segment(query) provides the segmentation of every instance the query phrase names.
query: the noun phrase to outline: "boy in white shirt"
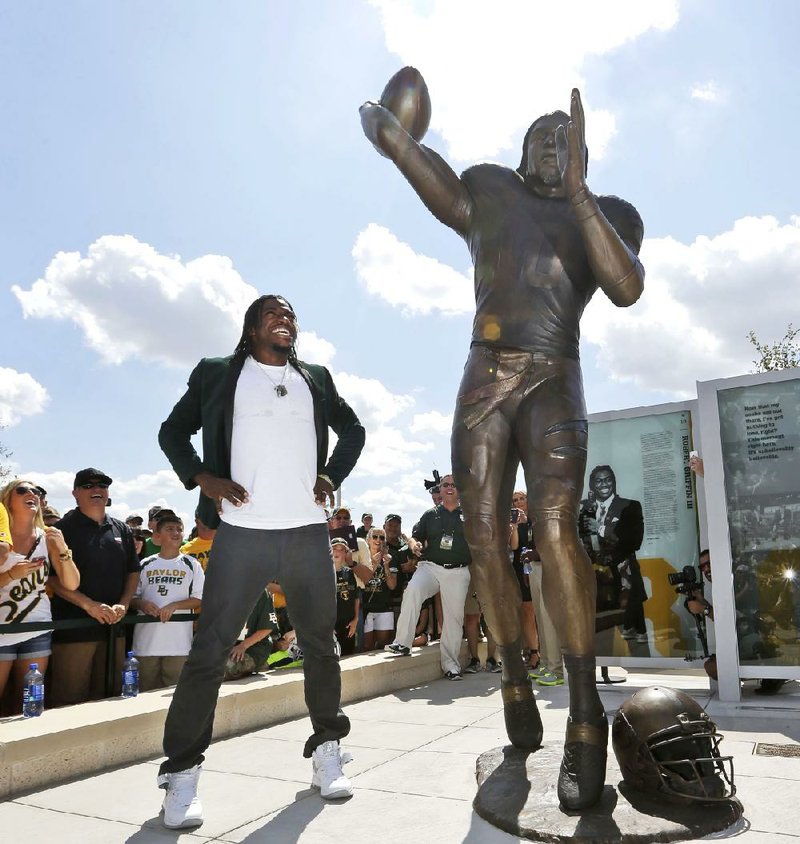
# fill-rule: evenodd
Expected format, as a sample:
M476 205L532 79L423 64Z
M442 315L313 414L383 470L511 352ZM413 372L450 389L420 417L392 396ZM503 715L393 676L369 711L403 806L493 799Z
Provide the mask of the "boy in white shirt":
M176 684L192 644L193 625L187 612L187 621L167 623L177 610L196 610L200 608L204 583L204 573L200 563L193 557L179 552L184 539L184 527L181 519L173 511L161 510L152 540L160 547L159 553L146 558L141 563L139 585L130 606L140 613L160 619L160 623L145 623L134 626L133 647L140 664L139 677L141 692Z

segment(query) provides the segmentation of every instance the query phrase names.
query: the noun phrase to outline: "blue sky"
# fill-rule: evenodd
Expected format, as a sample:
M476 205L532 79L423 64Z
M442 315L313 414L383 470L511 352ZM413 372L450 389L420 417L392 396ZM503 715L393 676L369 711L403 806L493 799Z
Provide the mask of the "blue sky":
M434 119L425 140L460 170L478 160L517 165L523 130L541 113L568 106L570 88L580 86L587 111L591 190L616 194L636 204L645 222L646 293L635 307L620 312L597 295L584 316L582 351L588 409L593 412L695 396L695 381L749 371L753 356L746 331L776 340L795 316L800 274L800 187L795 160L799 83L795 47L800 7L789 0L755 4L735 0L624 2L365 2L122 2L6 3L0 9L0 306L4 333L0 369L0 441L13 452L12 469L44 482L56 507L68 507L74 470L93 464L112 475L116 515L166 502L190 514L195 496L182 491L156 443L156 433L199 357L228 353L238 337L244 307L261 292L281 292L293 302L301 321L301 357L326 364L368 428L368 446L343 495L353 509L417 517L427 503L421 480L449 463L449 420L469 340L472 312L469 255L460 239L433 219L391 164L377 155L361 133L357 110L363 100L378 97L390 75L407 63L418 67L429 83Z

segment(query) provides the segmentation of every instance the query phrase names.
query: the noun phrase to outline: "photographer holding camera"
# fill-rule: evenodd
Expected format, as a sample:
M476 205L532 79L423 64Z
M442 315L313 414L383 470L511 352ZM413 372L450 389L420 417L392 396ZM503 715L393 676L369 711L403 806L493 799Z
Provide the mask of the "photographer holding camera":
M698 587L692 590L688 597L685 605L687 610L697 617L704 616L714 622L713 605L705 598L702 583ZM711 584L711 571L710 554L708 548L700 551L699 560L699 569L704 578ZM704 663L704 668L709 677L717 681L717 671L716 654L710 654Z

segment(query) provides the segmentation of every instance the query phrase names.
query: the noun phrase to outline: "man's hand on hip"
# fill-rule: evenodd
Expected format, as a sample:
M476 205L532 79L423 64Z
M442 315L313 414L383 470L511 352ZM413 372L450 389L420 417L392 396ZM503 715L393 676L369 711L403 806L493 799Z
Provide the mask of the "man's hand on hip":
M238 507L249 501L249 494L241 485L229 479L217 477L206 471L195 476L194 480L198 485L205 496L215 501L219 511L223 499Z

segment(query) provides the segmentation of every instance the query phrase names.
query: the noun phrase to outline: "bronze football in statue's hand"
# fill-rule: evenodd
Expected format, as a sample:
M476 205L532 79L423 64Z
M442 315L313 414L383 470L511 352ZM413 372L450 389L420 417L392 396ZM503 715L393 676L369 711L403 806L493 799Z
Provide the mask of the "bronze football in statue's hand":
M426 83L419 71L412 67L408 66L395 73L387 84L380 98L380 104L394 114L405 131L419 143L429 127L431 113L431 101Z

